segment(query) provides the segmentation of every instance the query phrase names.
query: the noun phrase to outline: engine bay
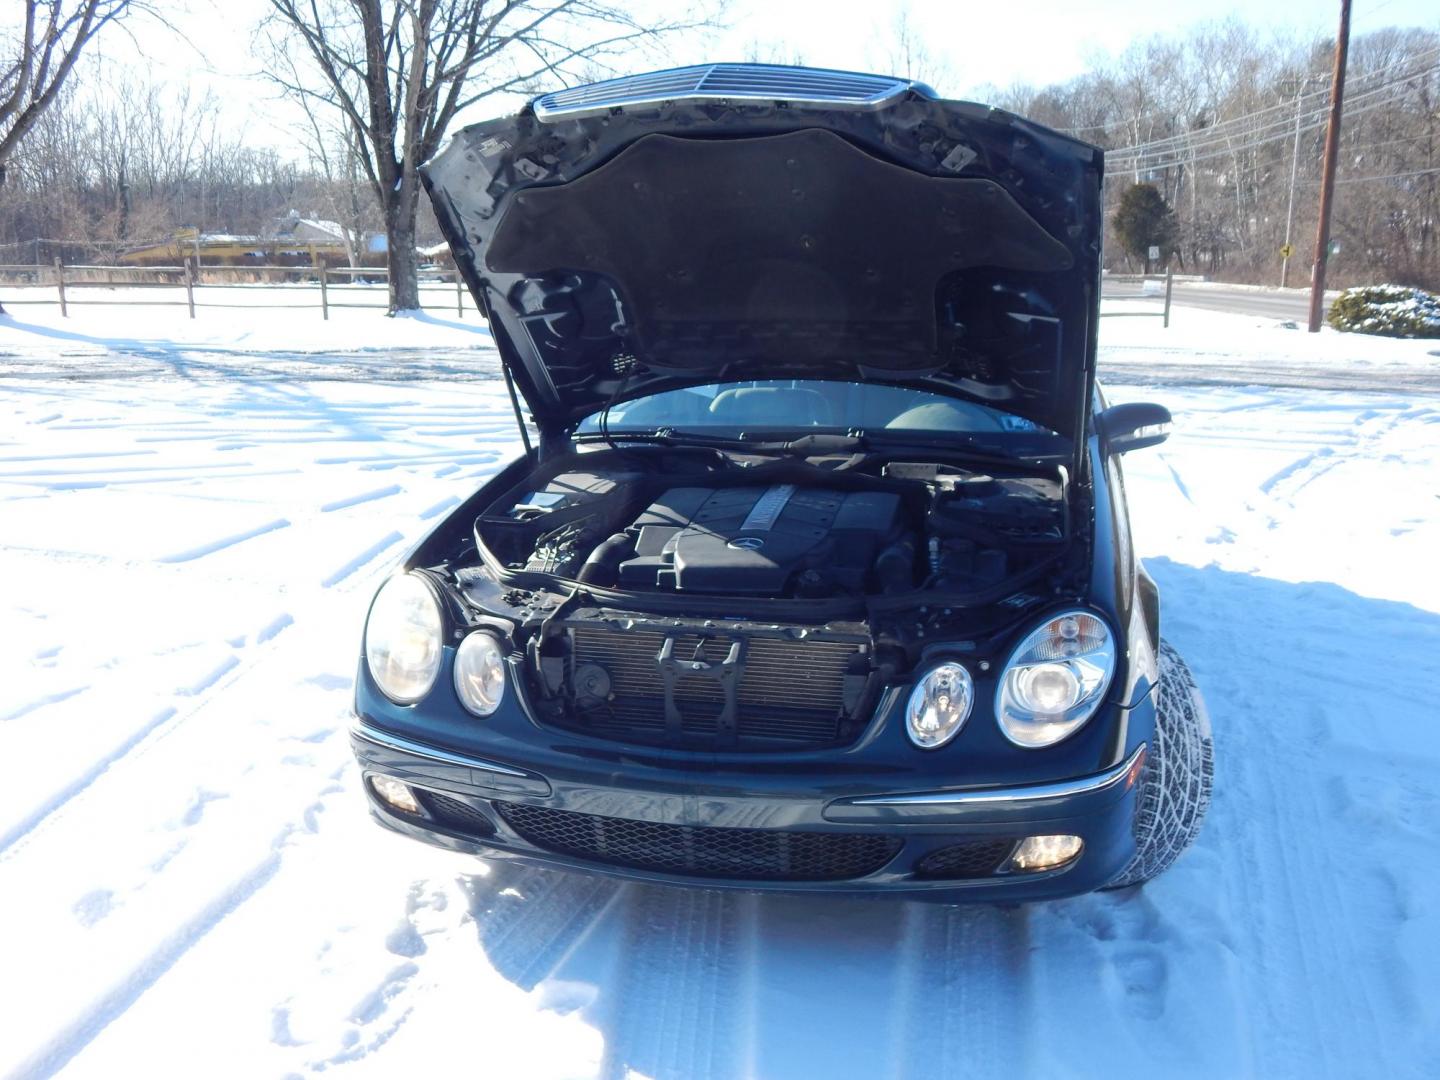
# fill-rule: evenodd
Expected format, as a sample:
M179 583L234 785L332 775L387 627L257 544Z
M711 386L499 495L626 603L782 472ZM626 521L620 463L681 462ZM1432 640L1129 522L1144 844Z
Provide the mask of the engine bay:
M964 592L996 587L1058 554L1068 536L1065 471L1060 466L996 475L943 462L849 457L831 460L758 459L736 464L721 455L670 454L624 449L581 454L525 479L480 513L474 524L476 546L500 573L535 576L636 596L757 597L798 600L897 596L921 590Z
M1071 575L1085 563L1072 537L1069 477L1060 463L987 461L984 470L961 454L838 452L803 456L648 443L564 453L543 464L518 462L477 500L454 511L455 532L440 533L425 555L441 565L474 617L501 629L525 659L531 705L543 723L597 737L640 745L780 752L847 744L860 735L883 689L937 641L952 649L981 650L1047 596L1076 591Z

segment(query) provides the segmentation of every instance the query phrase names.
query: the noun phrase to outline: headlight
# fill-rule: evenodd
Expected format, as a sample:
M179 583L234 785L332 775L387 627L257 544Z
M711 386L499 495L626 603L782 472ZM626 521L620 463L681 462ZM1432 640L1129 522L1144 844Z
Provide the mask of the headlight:
M372 605L365 633L365 652L370 673L384 694L397 704L411 704L426 696L433 684L440 664L443 623L438 603L430 586L418 576L408 574L395 577L382 586Z
M504 659L500 643L494 635L484 631L476 631L467 636L456 650L454 665L454 685L462 704L471 712L478 716L488 716L498 708L503 697L506 680Z
M1113 638L1103 621L1088 612L1074 611L1052 617L1025 638L1011 657L1002 676L996 698L996 715L1002 731L1010 741L1024 748L1047 748L1074 733L1098 710L1116 668Z
M969 716L973 705L973 681L967 669L958 663L944 662L931 669L916 683L908 702L906 712L907 733L914 744L925 749L939 748L949 742L960 730Z

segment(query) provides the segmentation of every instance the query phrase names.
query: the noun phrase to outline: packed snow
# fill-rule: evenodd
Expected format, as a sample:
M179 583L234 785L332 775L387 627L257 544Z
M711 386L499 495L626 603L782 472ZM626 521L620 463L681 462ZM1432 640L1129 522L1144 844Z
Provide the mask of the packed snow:
M1434 721L1440 650L1440 377L1434 343L1377 341L1179 309L1170 331L1150 319L1107 319L1101 332L1111 399L1163 401L1177 416L1171 441L1125 460L1136 543L1164 592L1164 632L1189 658L1214 714L1217 762L1215 805L1197 847L1146 888L1007 910L678 890L482 863L392 837L369 822L345 735L363 611L378 581L433 522L519 450L490 339L476 319L257 311L203 316L29 308L0 326L0 762L0 1077L399 1077L470 1072L496 1078L1287 1076L1432 1077L1440 1054L1440 732Z

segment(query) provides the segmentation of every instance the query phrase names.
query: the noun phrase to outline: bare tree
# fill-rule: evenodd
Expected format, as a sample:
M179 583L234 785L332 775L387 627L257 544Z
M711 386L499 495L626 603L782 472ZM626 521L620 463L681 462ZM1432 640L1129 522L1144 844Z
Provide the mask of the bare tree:
M662 35L700 25L704 19L687 15L664 22L644 22L626 10L622 0L587 0L270 0L272 11L260 33L271 54L267 73L288 93L339 114L384 216L392 312L419 307L415 243L419 187L418 166L434 154L457 112L487 97L566 82L581 65L609 62ZM305 64L278 62L297 46Z
M0 137L0 189L4 186L9 163L23 139L57 97L86 45L107 24L124 15L131 0L78 0L72 5L63 0L25 0L23 27L0 58Z
M63 0L25 0L23 27L0 68L0 185L4 182L7 164L20 143L57 96L88 42L106 25L126 14L132 0L78 0L73 5Z
M944 51L933 50L927 34L915 21L908 3L902 3L895 9L888 27L881 31L882 36L876 61L886 74L923 82L941 90L954 79L954 72Z

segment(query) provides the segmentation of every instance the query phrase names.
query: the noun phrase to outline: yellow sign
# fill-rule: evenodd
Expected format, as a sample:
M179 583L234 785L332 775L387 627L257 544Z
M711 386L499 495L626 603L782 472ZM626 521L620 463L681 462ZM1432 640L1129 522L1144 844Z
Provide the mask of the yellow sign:
M1293 245L1289 244L1283 244L1280 249L1280 253L1283 259L1289 259L1294 253Z

